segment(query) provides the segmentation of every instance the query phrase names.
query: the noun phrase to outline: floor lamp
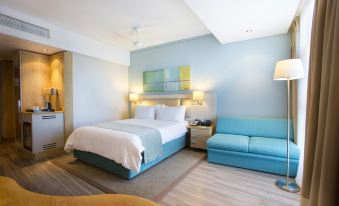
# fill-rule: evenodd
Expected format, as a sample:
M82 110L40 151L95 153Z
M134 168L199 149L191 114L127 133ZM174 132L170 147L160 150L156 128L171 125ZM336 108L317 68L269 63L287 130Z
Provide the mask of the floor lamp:
M290 133L290 81L293 80L300 79L304 77L304 72L301 60L299 59L288 59L286 60L278 61L276 64L274 75L274 80L283 80L287 81L287 89L288 97L287 102L288 118L287 125L288 123L287 130L288 128L287 135L287 155L286 160L287 158L286 171L286 178L284 179L280 179L275 182L276 186L281 189L290 192L299 192L300 190L299 186L293 181L289 181L289 159L290 153L289 149Z

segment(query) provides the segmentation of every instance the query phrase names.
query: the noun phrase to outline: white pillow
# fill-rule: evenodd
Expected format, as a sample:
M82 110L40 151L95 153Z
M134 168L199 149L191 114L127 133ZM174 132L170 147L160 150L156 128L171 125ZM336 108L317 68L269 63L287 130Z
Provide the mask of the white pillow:
M165 106L167 107L159 107L157 111L156 118L158 120L173 121L180 122L185 121L185 106L169 107Z
M158 112L158 110L162 107L166 107L166 105L162 104L156 104L155 106L154 104L155 112L155 118L157 116Z
M155 108L150 106L143 106L139 105L141 106L137 106L135 110L135 119L150 119L154 120L155 118Z

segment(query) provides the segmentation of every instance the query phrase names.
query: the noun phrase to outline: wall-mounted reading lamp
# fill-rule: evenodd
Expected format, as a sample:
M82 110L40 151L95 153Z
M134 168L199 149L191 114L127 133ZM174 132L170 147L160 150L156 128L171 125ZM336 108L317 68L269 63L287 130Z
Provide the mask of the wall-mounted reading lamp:
M202 105L204 100L204 93L201 91L193 91L193 96L192 101L193 105Z
M132 103L137 103L139 100L139 95L136 93L132 93L130 94L129 95L129 101L134 102Z

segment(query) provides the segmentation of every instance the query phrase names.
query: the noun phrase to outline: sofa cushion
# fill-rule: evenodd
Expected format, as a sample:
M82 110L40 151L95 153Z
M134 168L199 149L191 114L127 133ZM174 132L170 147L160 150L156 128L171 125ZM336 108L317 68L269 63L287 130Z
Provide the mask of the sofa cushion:
M264 137L250 137L249 140L249 147L248 151L251 153L266 155L280 157L286 157L287 155L287 151L286 146L287 148L287 143L285 139L270 138ZM299 150L296 144L291 141L290 142L290 158L298 160L299 158Z
M266 137L286 139L287 137L287 119L275 119L253 118L248 118L226 117L218 117L217 121L216 132L219 133L233 134L249 136L255 136ZM290 134L290 139L293 140L293 127L291 121Z
M250 137L241 135L223 134L217 133L212 136L212 137L208 139L207 143L207 147L210 148L228 150L242 152L248 152L248 148L249 138Z

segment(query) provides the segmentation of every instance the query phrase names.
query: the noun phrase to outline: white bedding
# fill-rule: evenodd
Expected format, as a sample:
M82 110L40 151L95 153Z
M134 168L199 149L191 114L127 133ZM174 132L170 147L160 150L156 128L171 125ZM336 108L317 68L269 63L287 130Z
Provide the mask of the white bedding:
M70 135L65 145L65 151L69 153L75 149L88 152L91 152L113 160L128 169L139 172L142 160L142 156L141 154L144 150L141 140L137 135L131 133L120 131L89 126L85 126L77 129ZM118 123L146 126L157 129L161 135L162 143L164 144L185 134L187 130L186 127L188 122L178 122L144 119L128 119L116 121Z

